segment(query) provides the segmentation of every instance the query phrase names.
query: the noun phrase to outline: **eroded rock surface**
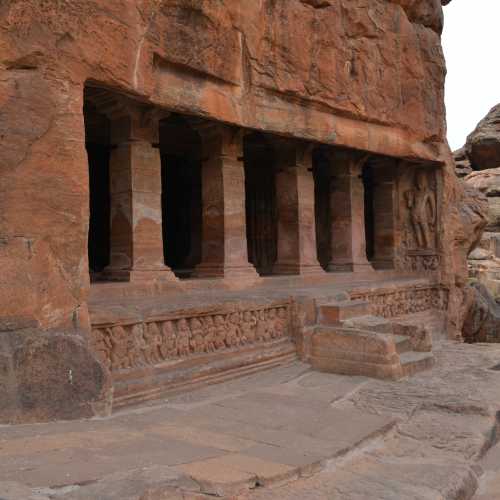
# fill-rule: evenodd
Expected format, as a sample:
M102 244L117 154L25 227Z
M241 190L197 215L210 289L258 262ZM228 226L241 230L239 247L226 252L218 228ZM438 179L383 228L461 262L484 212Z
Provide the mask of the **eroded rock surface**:
M470 174L473 170L466 152L465 146L453 152L455 164L455 170L458 177L462 178Z
M47 332L43 334L34 329L5 331L0 333L0 398L2 402L2 416L5 423L44 421L58 419L71 419L77 417L88 417L98 414L104 415L109 412L112 391L109 380L109 375L89 350L81 337L72 333Z
M500 167L500 105L496 105L490 111L483 120L481 120L474 131L468 136L466 145L465 147L473 169L476 170L490 169Z

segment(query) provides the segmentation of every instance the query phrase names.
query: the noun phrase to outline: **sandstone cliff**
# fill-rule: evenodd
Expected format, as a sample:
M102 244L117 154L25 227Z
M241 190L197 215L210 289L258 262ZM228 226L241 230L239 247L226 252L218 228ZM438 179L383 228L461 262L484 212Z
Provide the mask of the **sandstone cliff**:
M93 84L131 97L148 106L312 142L349 148L424 164L439 165L439 263L435 278L450 291L450 332L460 334L467 252L476 241L482 224L481 207L457 181L450 152L445 139L444 102L445 63L440 40L443 18L440 0L264 0L260 1L210 0L104 0L44 2L21 0L0 3L0 184L0 348L0 373L9 373L13 387L24 378L27 385L38 375L10 365L14 351L27 351L11 339L40 334L39 350L49 349L52 332L64 332L65 340L49 377L37 388L48 396L54 379L68 380L68 365L89 334L88 298L90 289L87 250L89 211L89 182L83 114L84 88ZM90 373L86 402L72 400L64 416L86 413L93 399L106 400L106 373L95 370ZM36 417L38 409L8 394L13 406ZM72 387L56 392L54 406L63 404Z

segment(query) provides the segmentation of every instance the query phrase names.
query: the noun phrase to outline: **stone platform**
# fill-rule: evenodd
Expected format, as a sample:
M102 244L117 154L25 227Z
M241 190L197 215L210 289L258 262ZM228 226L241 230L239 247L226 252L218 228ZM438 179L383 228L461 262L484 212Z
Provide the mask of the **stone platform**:
M416 353L406 338L396 334L402 331L405 336L407 328L394 329L389 323L393 318L432 312L439 314L447 308L447 291L434 283L432 276L403 275L390 271L374 271L365 273L338 273L315 277L273 277L237 283L233 281L202 279L180 281L173 286L169 284L102 283L93 285L89 305L92 333L91 343L94 351L111 372L114 388L113 409L128 406L282 365L298 359L311 363L320 369L337 373L398 378L431 365L433 357ZM332 342L336 345L340 330L347 334L340 342L342 353L330 355ZM340 317L323 318L328 307L339 311ZM437 335L446 335L443 321L435 330ZM344 318L356 323L343 325Z
M137 409L120 411L108 418L32 425L0 426L0 498L7 500L170 500L211 498L215 495L230 499L385 500L470 500L481 482L477 500L493 500L499 471L498 450L494 446L498 424L500 371L490 370L500 359L500 347L443 343L436 347L438 362L434 368L413 378L394 382L313 372L307 365L298 362L156 402Z

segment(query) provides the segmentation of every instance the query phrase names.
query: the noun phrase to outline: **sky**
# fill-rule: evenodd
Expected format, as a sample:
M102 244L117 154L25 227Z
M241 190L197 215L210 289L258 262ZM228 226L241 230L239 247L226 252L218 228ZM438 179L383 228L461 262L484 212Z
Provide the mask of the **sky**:
M447 63L448 72L446 84L446 97L448 132L448 140L453 151L464 145L467 136L494 105L500 103L500 0L453 0L445 9L445 29L443 35L443 46Z

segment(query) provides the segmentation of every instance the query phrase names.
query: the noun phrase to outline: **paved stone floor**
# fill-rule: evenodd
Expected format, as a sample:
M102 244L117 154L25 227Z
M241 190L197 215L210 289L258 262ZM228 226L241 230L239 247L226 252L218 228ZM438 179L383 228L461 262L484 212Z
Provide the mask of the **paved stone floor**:
M500 445L496 445L497 414L500 409L500 372L489 369L500 361L500 345L464 345L448 343L438 347L436 368L398 383L355 377L347 377L311 372L306 364L296 363L119 413L105 419L32 425L0 427L0 500L136 500L197 499L216 495L232 499L446 500L496 500L500 498Z

